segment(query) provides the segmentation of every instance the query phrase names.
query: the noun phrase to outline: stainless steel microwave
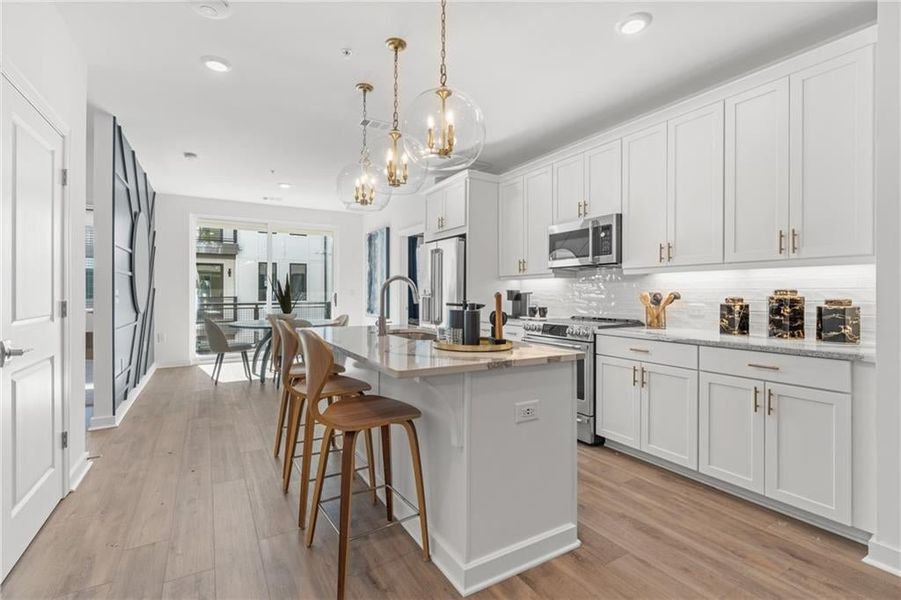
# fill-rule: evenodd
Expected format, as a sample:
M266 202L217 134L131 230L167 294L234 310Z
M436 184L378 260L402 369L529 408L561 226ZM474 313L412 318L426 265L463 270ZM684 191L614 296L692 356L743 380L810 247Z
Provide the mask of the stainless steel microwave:
M593 218L584 218L578 221L550 226L548 230L548 264L551 269L574 269L598 266L620 265L621 259L621 214L617 213Z

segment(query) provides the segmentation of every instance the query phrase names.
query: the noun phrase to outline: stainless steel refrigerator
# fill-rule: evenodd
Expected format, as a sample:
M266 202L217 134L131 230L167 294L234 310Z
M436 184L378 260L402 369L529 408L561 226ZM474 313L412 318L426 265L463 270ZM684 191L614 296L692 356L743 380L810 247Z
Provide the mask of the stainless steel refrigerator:
M466 299L465 255L466 249L466 237L454 237L447 239L426 243L419 247L417 259L420 296L420 325L428 327L446 327L447 303L460 303Z

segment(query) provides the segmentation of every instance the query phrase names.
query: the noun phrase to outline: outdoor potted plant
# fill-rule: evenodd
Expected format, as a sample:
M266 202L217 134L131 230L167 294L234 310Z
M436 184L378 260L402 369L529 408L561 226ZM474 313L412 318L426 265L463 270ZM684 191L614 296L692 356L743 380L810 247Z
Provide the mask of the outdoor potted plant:
M291 316L299 299L299 294L293 293L291 287L290 276L286 276L286 280L284 286L277 279L273 278L271 280L272 289L282 314L279 316Z

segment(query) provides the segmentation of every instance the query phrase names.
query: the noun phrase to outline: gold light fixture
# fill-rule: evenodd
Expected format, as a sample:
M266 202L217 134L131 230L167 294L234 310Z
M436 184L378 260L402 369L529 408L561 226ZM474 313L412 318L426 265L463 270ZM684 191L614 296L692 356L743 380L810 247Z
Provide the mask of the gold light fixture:
M368 119L367 114L367 94L373 91L373 86L366 82L356 83L356 89L360 91L362 96L362 140L359 161L347 166L340 172L337 181L337 190L340 202L352 210L380 210L386 206L390 197L390 191L378 189L379 178L377 169L371 162L367 140Z
M398 102L398 67L399 53L407 47L404 39L393 37L386 40L387 47L393 52L394 58L393 66L394 82L393 90L394 96L392 129L389 134L391 144L386 157L386 168L385 172L388 184L392 187L399 187L407 183L409 176L408 157L406 153L399 151L398 144L402 137L399 127Z
M446 44L446 10L447 0L441 0L440 47L439 87L421 93L407 111L404 130L407 134L405 144L414 162L423 163L432 171L453 171L468 167L478 158L484 145L485 133L484 117L480 108L467 94L447 86Z

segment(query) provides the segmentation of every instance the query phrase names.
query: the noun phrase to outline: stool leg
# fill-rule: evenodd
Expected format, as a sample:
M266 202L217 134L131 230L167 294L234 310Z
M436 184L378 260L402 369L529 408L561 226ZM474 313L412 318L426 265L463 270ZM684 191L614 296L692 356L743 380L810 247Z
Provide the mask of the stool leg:
M355 442L357 431L345 431L342 455L342 469L341 476L339 542L339 552L337 594L339 600L345 597L345 584L348 556L348 544L350 533L351 499L351 486L354 476L354 464Z
M300 502L299 527L303 529L306 525L306 514L312 455L313 449L313 440L315 436L315 422L312 416L312 411L308 409L305 416L301 471L300 488ZM324 454L320 454L319 461L327 461L328 457L328 453Z
M280 408L279 408L275 442L274 449L274 456L278 458L283 434L282 429L284 428L287 409L289 391L288 393L287 386L282 389Z
M289 406L289 421L285 447L285 454L283 466L283 492L288 492L293 469L293 457L299 431L301 418L306 400L304 396L296 396L292 394Z
M421 461L417 433L412 420L402 423L407 432L415 477L417 496L419 507L423 555L426 561L430 560L430 555L428 531L426 507Z
M380 427L381 439L381 449L383 465L383 473L386 486L392 486L391 453L390 429L388 425L384 425ZM393 491L388 487L385 488L385 498L386 514L388 522L393 521Z
M319 504L321 497L323 483L327 466L327 460L320 460L317 470L317 475L311 505L311 511L307 528L307 534L306 544L309 548L312 544L318 518ZM333 436L334 431L331 427L327 427L323 435L320 456L328 455L328 449L329 443Z
M365 438L364 438L367 456L369 482L371 490L371 501L373 505L377 504L376 475L374 460L373 461L374 456L372 430L368 428L365 432Z

